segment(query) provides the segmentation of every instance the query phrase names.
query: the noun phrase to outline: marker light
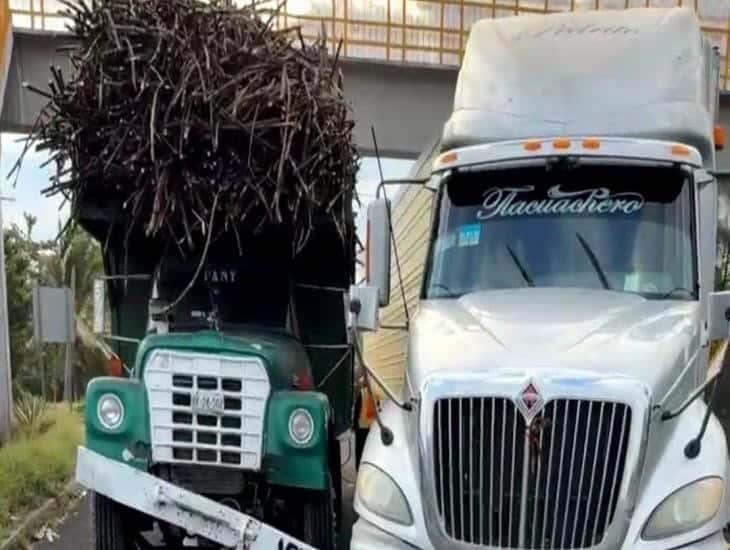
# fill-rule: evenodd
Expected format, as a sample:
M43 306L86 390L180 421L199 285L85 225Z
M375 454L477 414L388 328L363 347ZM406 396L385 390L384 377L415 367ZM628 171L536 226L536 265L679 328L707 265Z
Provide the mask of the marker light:
M564 138L559 138L554 140L553 141L553 147L556 149L568 149L571 147L571 143L570 139Z
M523 145L524 150L529 151L536 151L541 149L542 147L542 143L538 140L530 140L524 142Z
M679 144L674 144L671 148L671 153L676 156L689 156L691 152L687 146Z
M454 151L450 151L441 155L437 160L438 165L446 164L454 162L458 160L458 154Z
M715 148L717 150L723 150L725 145L725 130L724 126L720 125L715 125L713 133Z
M583 140L582 144L583 148L595 150L600 148L601 144L601 143L600 139L596 138L587 138Z

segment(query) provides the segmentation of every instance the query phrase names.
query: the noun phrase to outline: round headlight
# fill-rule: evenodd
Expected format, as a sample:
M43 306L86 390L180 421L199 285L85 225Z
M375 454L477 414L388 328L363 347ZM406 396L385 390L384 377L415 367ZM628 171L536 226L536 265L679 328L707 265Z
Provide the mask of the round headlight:
M643 531L643 538L650 540L658 539L681 534L698 528L712 519L717 513L722 501L724 486L724 481L717 477L709 477L697 481L678 490L668 497L654 510Z
M114 430L120 426L124 418L124 407L120 399L115 394L103 394L98 401L97 412L98 418L103 427L110 430Z
M288 425L290 438L296 443L300 445L304 445L310 442L314 434L314 422L310 413L304 409L296 409L291 413Z

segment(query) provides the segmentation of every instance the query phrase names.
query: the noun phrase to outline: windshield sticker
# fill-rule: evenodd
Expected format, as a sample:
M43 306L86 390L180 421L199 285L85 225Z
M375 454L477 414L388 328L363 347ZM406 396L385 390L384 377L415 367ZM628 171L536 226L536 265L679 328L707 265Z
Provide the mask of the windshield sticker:
M612 194L607 188L596 188L573 191L564 191L560 189L560 185L555 185L548 190L546 199L520 200L520 194L529 193L535 190L535 186L513 187L499 187L491 188L485 191L482 205L477 214L478 220L486 220L494 218L543 215L550 214L631 214L641 210L644 205L644 197L640 193L630 192Z
M478 224L471 224L467 225L464 225L459 228L458 243L459 247L475 246L479 244L481 230L481 226Z

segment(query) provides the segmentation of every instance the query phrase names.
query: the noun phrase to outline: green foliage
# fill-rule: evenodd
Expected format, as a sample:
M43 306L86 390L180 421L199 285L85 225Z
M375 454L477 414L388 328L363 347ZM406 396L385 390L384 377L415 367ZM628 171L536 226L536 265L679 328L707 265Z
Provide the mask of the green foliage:
M83 426L82 417L67 406L59 404L51 407L48 412L55 422L44 434L31 438L17 438L0 449L0 541L6 536L14 518L21 517L46 499L55 495L71 478L74 472L76 447L83 441Z
M32 289L33 281L37 274L37 258L35 248L29 236L16 225L4 232L4 241L6 261L6 271L11 360L14 375L18 375L27 367L31 367L37 358L30 346L32 335L32 323L31 319L32 305Z
M95 278L103 274L103 262L98 244L80 228L62 233L54 242L38 242L33 240L32 233L37 220L26 213L23 227L16 225L6 230L4 235L10 328L10 342L14 381L32 393L43 396L51 400L58 400L63 395L64 367L64 347L60 345L36 345L32 339L32 289L34 284L53 286L70 286L73 272L76 280L75 290L77 323L89 323L93 313L93 283ZM89 379L104 372L105 362L104 357L95 347L94 337L85 339L79 338L73 351L74 389L73 394L80 396ZM77 333L90 331L77 330Z
M76 311L83 320L87 321L91 320L93 313L93 290L94 280L103 273L103 262L98 243L79 227L75 226L59 235L58 239L49 245L40 259L41 265L41 283L53 286L71 286L72 274L75 274L75 285Z
M48 408L48 402L42 397L36 396L24 390L15 391L14 402L14 412L15 426L18 433L25 437L32 437L40 434L51 425L47 416Z

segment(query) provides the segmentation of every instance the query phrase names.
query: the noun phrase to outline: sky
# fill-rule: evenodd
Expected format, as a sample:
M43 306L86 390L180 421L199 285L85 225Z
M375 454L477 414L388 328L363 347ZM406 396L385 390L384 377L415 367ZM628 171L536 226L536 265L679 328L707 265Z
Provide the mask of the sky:
M15 178L8 178L8 174L19 157L23 148L23 135L4 133L0 137L1 141L0 156L0 195L14 199L13 201L3 201L2 208L3 226L8 227L14 223L24 225L23 213L28 212L38 219L33 235L36 240L52 239L57 235L59 224L68 217L68 208L60 196L46 197L40 192L49 186L49 176L54 166L40 167L49 158L45 152L30 151L26 156L16 186L13 185ZM364 208L374 196L380 179L376 159L372 157L363 157L358 177L358 190L363 207L358 215L358 228L364 226ZM382 162L384 177L390 179L405 177L414 162L410 160L383 158Z
M26 156L15 187L15 176L9 179L8 174L18 159L25 145L20 140L25 136L18 134L2 133L0 137L0 196L13 199L12 201L4 200L2 204L2 215L3 225L7 227L14 223L24 226L23 213L27 212L37 217L38 221L33 234L34 238L40 240L56 237L59 222L68 216L68 210L60 196L46 197L40 193L49 185L49 176L54 166L40 167L49 157L43 152L30 151Z

